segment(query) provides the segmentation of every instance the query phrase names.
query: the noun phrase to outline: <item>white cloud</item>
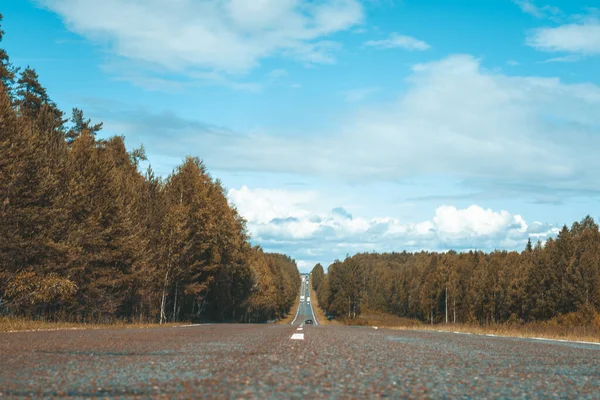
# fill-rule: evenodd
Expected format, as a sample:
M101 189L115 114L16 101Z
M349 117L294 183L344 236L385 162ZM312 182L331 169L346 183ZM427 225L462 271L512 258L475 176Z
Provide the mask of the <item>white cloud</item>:
M267 74L268 78L272 80L278 80L289 76L289 73L284 69L274 69Z
M317 261L327 265L337 258L343 259L346 254L367 251L379 251L426 250L437 251L473 249L488 250L501 249L522 250L528 238L544 240L557 233L557 229L547 224L536 222L528 225L522 217L504 210L496 211L475 205L462 209L447 205L438 206L430 220L422 221L402 221L392 216L375 218L354 217L340 207L327 212L320 212L316 210L322 199L314 192L272 190L243 188L230 190L228 197L248 222L248 227L253 236L253 240L269 251L283 251L301 261L309 270Z
M546 60L541 63L552 63L556 62L563 63L577 62L583 59L582 58L582 57L578 55L569 55L567 56L557 57Z
M563 52L580 54L585 55L596 55L600 54L600 20L594 19L590 19L584 22L563 25L552 28L541 28L532 30L529 34L526 41L528 45L542 51L549 52Z
M370 95L375 93L379 91L379 88L373 87L364 88L354 89L348 90L341 93L345 101L348 102L353 103L362 101Z
M218 0L208 1L176 0L107 0L99 1L77 0L37 0L40 4L61 16L70 30L99 43L107 44L114 53L124 58L176 72L186 72L197 70L236 73L244 72L254 67L264 58L282 54L306 62L332 62L331 51L337 48L337 44L324 40L327 36L356 26L363 20L363 9L359 0L327 0L316 2L303 2L296 0Z
M484 69L480 61L468 55L454 55L438 61L416 65L407 81L407 87L394 102L377 104L374 108L358 108L339 120L343 121L335 130L308 132L301 137L266 133L242 134L163 114L157 115L119 105L112 108L89 106L91 116L104 121L106 129L125 135L135 143L143 140L149 153L177 157L190 152L205 160L211 169L293 173L352 182L397 181L409 177L442 176L455 181L460 180L472 190L502 197L524 195L535 201L558 201L570 195L599 195L600 175L593 173L600 168L600 160L593 149L600 147L600 86L592 84L566 84L555 78L507 76ZM314 118L312 114L301 118Z
M297 260L297 264L298 268L301 272L310 272L316 264L313 263L308 261L302 260Z
M444 205L436 209L435 215L433 221L437 229L440 234L452 237L467 237L491 235L500 233L504 231L508 228L517 229L521 232L527 231L527 226L521 216L517 215L514 216L506 211L496 212L490 209L484 209L478 206L474 205L462 210L458 210L453 206L448 206Z
M228 193L228 199L236 205L240 214L254 223L268 223L274 219L279 218L283 219L305 217L309 212L302 209L302 206L313 202L317 196L317 192L307 191L292 191L272 189L250 189L243 185L240 189L230 189Z
M410 36L402 35L396 33L392 33L389 38L381 40L372 40L365 42L365 45L368 46L380 49L402 48L404 49L413 51L414 50L421 51L428 50L431 46L423 41Z
M514 0L514 3L518 5L524 13L526 13L540 19L548 17L560 15L561 11L556 7L551 6L547 5L540 7L536 6L532 1L528 0Z

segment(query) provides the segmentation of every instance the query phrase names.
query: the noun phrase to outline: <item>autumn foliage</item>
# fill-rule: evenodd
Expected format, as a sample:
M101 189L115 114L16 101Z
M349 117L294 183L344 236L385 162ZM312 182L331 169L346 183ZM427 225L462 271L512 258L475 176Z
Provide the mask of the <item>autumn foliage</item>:
M409 253L359 254L329 265L327 276L323 274L321 265L317 265L313 271L313 281L318 292L319 304L331 314L353 320L363 312L372 311L434 323L449 322L477 324L518 324L531 323L562 326L598 326L600 306L600 234L598 225L589 216L569 227L564 226L557 237L535 245L529 242L522 252L495 251L487 254L481 251L436 253L429 252Z
M127 151L123 137L97 138L103 124L94 124L77 108L68 119L50 98L34 70L28 67L19 71L11 65L5 51L0 52L0 313L38 318L104 322L117 319L143 321L265 321L280 318L289 311L299 287L300 277L294 260L282 255L266 253L250 244L244 221L228 202L222 184L211 177L201 160L189 157L166 179L155 176L150 168L142 174L138 164L146 158L143 148Z

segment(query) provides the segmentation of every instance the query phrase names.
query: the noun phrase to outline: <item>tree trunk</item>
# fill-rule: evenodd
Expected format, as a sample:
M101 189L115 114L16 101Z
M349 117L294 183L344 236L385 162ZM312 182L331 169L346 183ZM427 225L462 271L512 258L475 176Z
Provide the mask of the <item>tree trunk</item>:
M169 272L168 269L167 269L163 286L160 317L160 324L164 323L166 319L166 309L165 311L166 305L166 296L168 281L168 276Z
M175 322L177 318L176 319L177 313L177 307L178 289L178 282L176 282L176 288L174 302L173 313L172 317L172 321Z
M456 323L456 299L455 297L457 296L454 296L453 301L453 323Z
M348 300L349 304L349 313L348 317L351 318L351 300L349 296Z
M448 322L448 291L446 286L445 295L446 293L445 300L445 313L446 325Z

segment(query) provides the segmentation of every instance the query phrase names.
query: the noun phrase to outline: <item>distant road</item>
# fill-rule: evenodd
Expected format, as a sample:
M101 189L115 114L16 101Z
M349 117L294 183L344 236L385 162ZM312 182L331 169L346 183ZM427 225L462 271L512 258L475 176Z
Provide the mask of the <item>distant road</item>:
M301 275L306 278L303 279L301 288L300 293L300 301L298 309L295 317L293 321L292 320L292 325L300 325L304 323L307 319L313 320L315 325L318 325L318 321L316 320L312 306L313 301L310 297L310 290L308 276L306 275Z
M175 328L53 331L47 332L0 333L0 392L3 398L24 397L112 397L117 396L151 398L196 397L217 398L360 398L382 396L393 398L471 397L476 398L600 398L600 346L446 333L390 330L365 327L323 326L289 325L252 325L210 324ZM303 339L290 339L297 332L303 332Z

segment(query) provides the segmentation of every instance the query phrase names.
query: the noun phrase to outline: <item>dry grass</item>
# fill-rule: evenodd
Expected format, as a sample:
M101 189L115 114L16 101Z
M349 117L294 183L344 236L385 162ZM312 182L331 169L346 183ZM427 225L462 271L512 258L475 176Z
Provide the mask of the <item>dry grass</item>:
M290 309L289 313L283 318L278 321L277 320L277 324L291 324L295 317L297 309L298 309L300 296L300 290L297 295L293 305Z
M534 324L512 325L506 324L484 325L485 326L466 324L449 324L431 325L423 324L416 327L408 327L396 326L391 328L396 329L414 329L434 331L457 332L468 333L482 335L491 335L510 337L533 338L538 338L573 341L580 341L600 343L600 333L596 328L583 326L567 328L568 327L554 327Z
M347 325L369 326L386 327L394 327L413 328L422 326L422 323L418 320L400 317L394 315L370 311L360 315L360 316L354 319L342 318L341 322Z
M0 332L42 331L51 330L65 330L90 329L139 328L150 328L176 326L186 324L186 322L160 324L154 323L131 323L120 321L109 324L105 324L61 322L51 322L40 320L33 320L24 318L10 317L0 317Z
M453 332L468 333L482 335L493 335L510 337L539 338L574 341L580 341L600 343L600 325L594 323L584 326L561 326L553 320L545 322L522 324L513 323L480 325L476 324L462 324L444 323L431 325L415 320L382 313L368 312L353 320L344 320L343 322L349 325L374 326L381 328L387 328L403 330L419 330Z
M313 311L318 324L323 325L336 325L340 324L337 320L328 320L325 315L318 302L317 294L314 290L312 284L312 280L309 283L310 290L310 294L312 305Z

